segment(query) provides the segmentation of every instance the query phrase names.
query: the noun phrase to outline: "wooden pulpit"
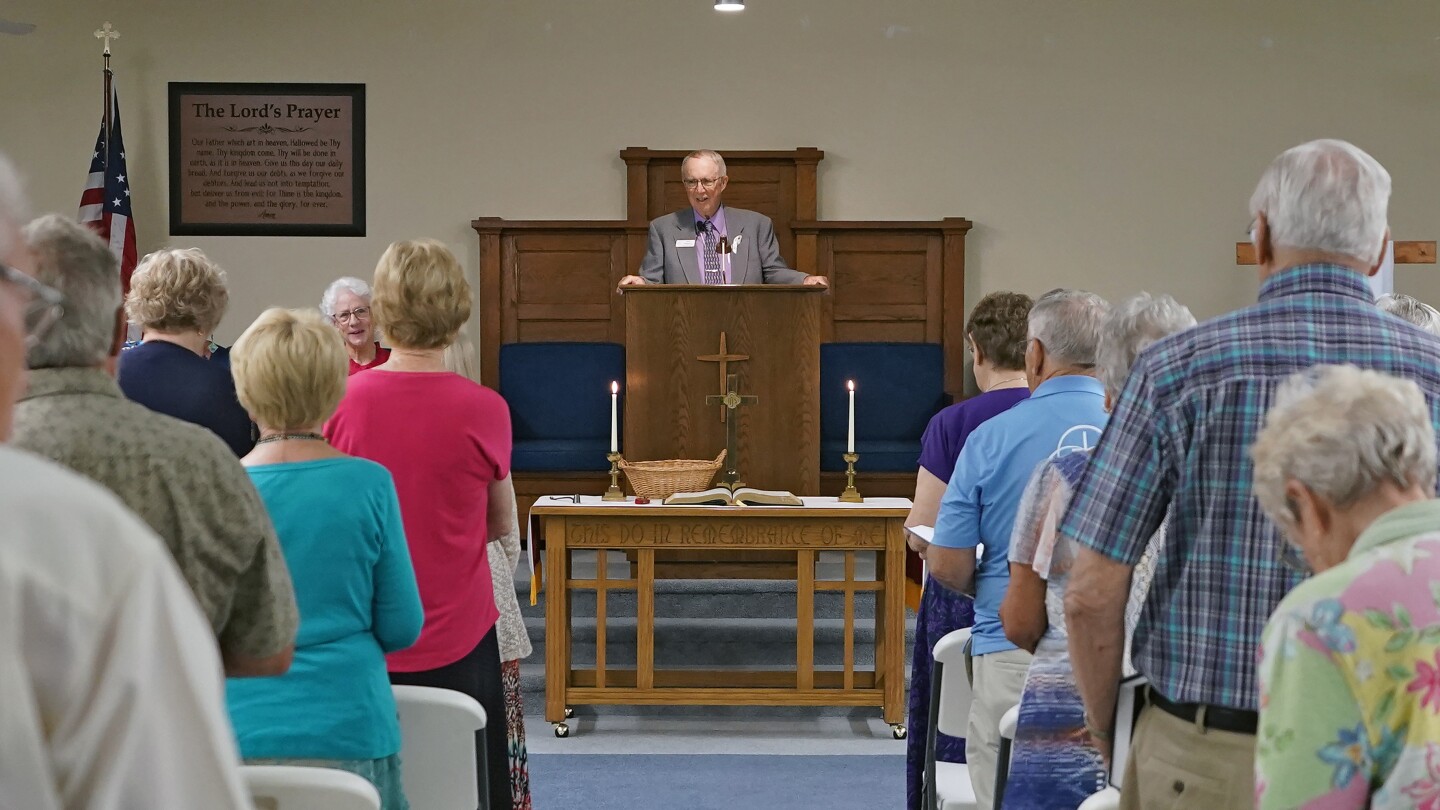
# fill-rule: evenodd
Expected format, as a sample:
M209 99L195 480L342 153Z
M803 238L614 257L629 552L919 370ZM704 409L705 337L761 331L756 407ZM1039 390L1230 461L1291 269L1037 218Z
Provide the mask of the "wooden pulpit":
M737 419L739 457L736 469L743 484L764 489L782 489L805 495L820 495L819 458L819 346L830 300L827 289L819 286L783 285L696 286L686 285L646 285L624 288L626 379L622 453L627 460L712 459L727 445L727 419ZM726 393L730 376L738 394L759 399L731 410L705 400Z

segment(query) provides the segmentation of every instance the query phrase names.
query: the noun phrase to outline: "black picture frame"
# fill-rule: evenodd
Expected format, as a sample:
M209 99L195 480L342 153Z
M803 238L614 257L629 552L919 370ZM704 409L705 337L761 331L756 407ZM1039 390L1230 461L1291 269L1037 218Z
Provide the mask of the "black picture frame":
M170 235L175 236L366 236L366 220L365 84L361 83L260 83L238 82L169 82L168 87L169 174L169 203ZM351 100L351 165L348 176L351 186L351 213L349 223L328 224L185 221L182 202L190 189L182 162L182 140L185 136L182 108L186 97L199 95L272 96L279 98L290 96L348 96ZM252 126L263 135L268 122Z

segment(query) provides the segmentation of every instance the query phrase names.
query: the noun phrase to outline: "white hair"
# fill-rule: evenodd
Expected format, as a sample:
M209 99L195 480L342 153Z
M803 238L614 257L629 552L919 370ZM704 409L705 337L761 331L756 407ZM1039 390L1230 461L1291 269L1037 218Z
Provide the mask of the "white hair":
M1113 399L1119 395L1131 368L1141 351L1160 339L1194 326L1197 322L1190 310L1167 295L1142 292L1119 303L1111 309L1102 326L1096 357L1097 376Z
M1377 307L1386 312L1421 328L1427 332L1440 336L1440 311L1433 307L1411 296L1400 294L1385 294L1376 300Z
M1296 515L1284 492L1287 481L1294 480L1343 508L1355 503L1386 480L1404 489L1416 485L1433 492L1436 481L1436 440L1430 409L1417 383L1349 365L1316 367L1292 376L1282 384L1249 453L1254 463L1254 492L1264 512L1283 528L1294 529Z
M65 304L62 316L27 353L27 361L32 368L90 367L104 362L114 345L117 327L116 317L122 302L121 280L118 261L108 245L89 229L63 216L51 214L31 222L24 230L24 237L34 257L34 278L64 294Z
M341 277L330 284L325 290L320 307L321 312L328 318L334 318L336 301L341 292L349 292L363 299L368 305L371 300L372 292L370 285L361 279L354 277Z
M1391 176L1379 162L1358 147L1341 140L1315 140L1284 151L1265 170L1250 200L1250 216L1266 215L1272 245L1301 249L1316 250L1347 256L1372 265L1379 259L1387 226L1387 211L1391 188Z
M1102 325L1110 309L1109 303L1097 294L1081 290L1055 289L1041 296L1031 308L1028 319L1028 338L1041 341L1047 354L1060 364L1077 368L1093 368L1096 362L1096 355Z
M681 162L682 176L686 163L693 159L708 159L714 161L717 165L720 177L727 176L726 164L723 157L716 151L706 149L702 149L691 152Z

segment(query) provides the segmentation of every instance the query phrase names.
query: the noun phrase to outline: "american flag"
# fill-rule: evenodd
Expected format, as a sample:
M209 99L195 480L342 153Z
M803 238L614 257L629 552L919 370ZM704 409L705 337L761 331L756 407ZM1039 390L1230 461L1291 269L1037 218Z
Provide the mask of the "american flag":
M82 195L78 220L94 230L108 243L120 262L123 286L128 290L130 276L138 261L137 243L131 212L131 205L117 94L112 89L109 101L111 108L109 138L106 132L103 117L90 168L86 187ZM107 147L109 152L108 173L105 160Z

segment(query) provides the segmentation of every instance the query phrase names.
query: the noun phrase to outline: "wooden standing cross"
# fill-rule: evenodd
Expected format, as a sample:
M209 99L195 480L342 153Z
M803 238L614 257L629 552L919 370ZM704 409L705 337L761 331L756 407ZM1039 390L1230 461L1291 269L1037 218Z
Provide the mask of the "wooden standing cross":
M745 484L738 479L738 416L727 421L727 437L726 468L722 485L732 490ZM723 406L723 411L727 413L745 405L758 403L758 396L750 395L741 395L738 390L738 377L734 373L727 376L725 393L721 395L711 395L706 397L706 404L719 404Z
M728 366L729 362L738 362L748 360L750 356L739 354L727 354L727 334L721 331L719 341L719 349L717 354L697 356L697 360L705 362L717 362L719 366L719 385L720 395L724 396L730 389L728 381L729 377ZM729 408L721 409L721 418L722 424L728 420Z

